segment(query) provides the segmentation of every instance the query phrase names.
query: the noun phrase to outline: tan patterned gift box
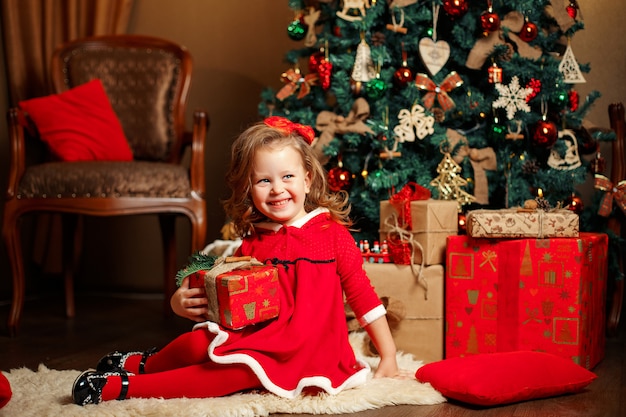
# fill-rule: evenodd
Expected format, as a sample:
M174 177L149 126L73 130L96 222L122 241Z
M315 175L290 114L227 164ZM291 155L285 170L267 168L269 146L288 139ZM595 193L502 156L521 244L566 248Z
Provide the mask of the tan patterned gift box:
M491 210L482 209L469 211L466 216L467 222L466 230L469 236L477 238L541 238L564 237L579 237L579 216L575 212L565 209L556 209L552 211L520 209L509 209Z

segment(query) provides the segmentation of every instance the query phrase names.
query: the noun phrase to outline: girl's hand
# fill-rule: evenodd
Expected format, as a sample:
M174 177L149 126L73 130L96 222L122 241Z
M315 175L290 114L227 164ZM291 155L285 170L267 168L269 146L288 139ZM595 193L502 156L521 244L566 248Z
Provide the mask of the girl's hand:
M189 319L196 322L202 322L208 320L208 301L204 288L189 288L189 278L185 277L182 282L180 287L176 291L171 298L170 303L172 309L174 313L181 317Z
M374 378L383 378L387 377L392 378L405 380L415 378L410 372L406 370L398 369L395 357L392 358L382 358L376 371L374 374Z

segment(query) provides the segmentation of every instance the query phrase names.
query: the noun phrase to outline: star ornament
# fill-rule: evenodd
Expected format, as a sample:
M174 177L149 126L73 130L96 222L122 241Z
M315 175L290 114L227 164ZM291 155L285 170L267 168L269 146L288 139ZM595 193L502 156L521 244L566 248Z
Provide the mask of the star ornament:
M492 106L495 108L502 108L506 109L508 120L512 120L517 112L518 111L530 112L530 107L526 101L527 97L533 92L533 89L529 87L521 87L517 76L513 76L509 85L504 85L500 83L495 84L495 87L499 94L499 98L493 102Z

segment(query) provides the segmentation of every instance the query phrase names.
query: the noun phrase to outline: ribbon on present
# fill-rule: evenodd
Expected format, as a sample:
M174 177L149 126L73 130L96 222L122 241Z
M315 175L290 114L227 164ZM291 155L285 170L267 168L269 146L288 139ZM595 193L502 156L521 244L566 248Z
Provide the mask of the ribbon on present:
M430 190L414 182L409 182L397 193L393 195L389 198L389 202L399 214L400 221L400 225L404 227L408 230L412 230L412 218L410 205L412 201L422 200L426 200L430 198L431 194Z
M336 134L355 133L362 135L367 133L374 134L371 128L367 126L364 122L369 116L370 108L368 102L363 98L357 98L354 102L349 114L345 117L334 113L330 111L321 111L318 115L316 121L316 129L320 132L320 136L312 145L317 157L323 164L327 162L329 158L325 156L323 150L332 140Z
M601 174L595 174L594 188L606 192L602 199L599 207L598 214L604 217L608 217L611 213L613 206L613 202L617 203L618 207L626 214L626 180L622 180L615 186L609 178Z
M415 84L418 89L429 91L423 97L424 108L431 109L433 106L436 98L439 104L439 105L445 112L455 107L454 101L449 97L448 93L463 84L463 80L456 71L452 71L442 82L439 86L427 76L429 75L421 73L417 74L415 80Z
M286 84L277 92L276 96L279 100L283 100L292 95L299 89L297 97L299 100L310 93L311 87L316 84L319 78L319 74L313 73L309 74L303 77L299 69L290 69L284 72L281 76L281 80Z
M424 289L424 297L426 301L428 298L428 283L426 279L423 275L424 264L425 260L424 251L422 245L415 239L413 234L404 228L399 224L398 217L394 212L386 218L384 222L385 228L387 232L387 241L390 246L396 245L402 243L408 244L410 251L410 261L409 265L414 276L418 284L422 285ZM422 253L422 256L419 271L415 271L414 261L416 248Z

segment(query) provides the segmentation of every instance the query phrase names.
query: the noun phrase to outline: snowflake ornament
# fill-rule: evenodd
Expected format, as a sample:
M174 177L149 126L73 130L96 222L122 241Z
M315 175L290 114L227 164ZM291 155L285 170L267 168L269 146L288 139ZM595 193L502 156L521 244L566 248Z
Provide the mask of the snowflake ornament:
M434 117L426 115L425 110L422 106L415 104L410 111L407 109L401 109L398 115L398 117L400 124L394 127L394 132L400 142L414 142L416 137L423 140L426 136L434 133Z
M500 83L495 84L495 87L500 95L500 97L491 105L495 108L506 108L508 120L512 120L515 116L516 111L530 112L530 107L526 101L527 97L533 92L533 89L529 87L521 87L517 76L513 76L510 84L506 86Z

